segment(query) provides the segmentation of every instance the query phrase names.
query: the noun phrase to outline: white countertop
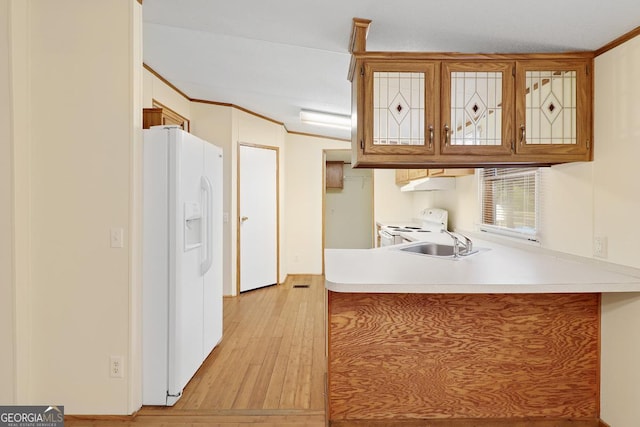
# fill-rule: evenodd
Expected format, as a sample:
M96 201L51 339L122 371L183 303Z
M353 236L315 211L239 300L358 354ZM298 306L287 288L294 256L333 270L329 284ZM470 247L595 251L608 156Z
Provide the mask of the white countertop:
M325 249L325 268L326 288L334 292L381 293L545 293L640 292L640 271L624 267L624 273L615 270L614 266L576 257L564 256L538 249L523 249L487 241L473 239L475 249L479 248L481 252L456 259L444 259L397 250L402 247L414 245L410 243L371 249ZM410 237L451 245L452 239L443 233L411 233Z

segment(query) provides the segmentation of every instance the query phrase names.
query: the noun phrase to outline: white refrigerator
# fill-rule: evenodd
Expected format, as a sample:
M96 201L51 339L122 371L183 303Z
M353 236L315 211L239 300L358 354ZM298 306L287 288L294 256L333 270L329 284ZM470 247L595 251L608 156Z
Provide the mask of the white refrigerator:
M143 404L172 406L179 399L185 386L222 337L222 150L174 126L156 126L144 131L143 239L142 394Z

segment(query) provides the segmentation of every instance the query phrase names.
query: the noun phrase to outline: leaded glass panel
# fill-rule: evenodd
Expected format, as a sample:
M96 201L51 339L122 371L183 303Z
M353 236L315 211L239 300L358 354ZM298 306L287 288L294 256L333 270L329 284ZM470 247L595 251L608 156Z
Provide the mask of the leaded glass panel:
M395 72L373 72L373 145L424 145L425 141L424 135L425 99L425 73Z
M502 72L451 72L451 117L450 144L454 146L466 145L471 146L479 146L483 145L498 146L502 144Z
M576 91L576 71L526 71L526 144L577 144L576 119L577 98Z

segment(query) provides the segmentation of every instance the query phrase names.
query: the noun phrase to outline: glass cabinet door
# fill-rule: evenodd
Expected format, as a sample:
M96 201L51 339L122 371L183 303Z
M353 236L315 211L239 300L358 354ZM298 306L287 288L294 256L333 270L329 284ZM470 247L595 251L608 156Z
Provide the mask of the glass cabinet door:
M578 62L574 64L558 63L551 61L518 63L517 68L516 115L517 151L521 153L573 154L586 152L589 148L590 140L590 130L587 103L589 98L591 84L587 82L587 62Z
M400 63L384 64L369 62L364 65L365 90L367 95L364 122L364 153L391 154L433 154L436 138L435 120L438 97L435 91L437 63L405 64Z
M441 153L446 154L484 154L489 155L502 154L511 152L513 137L513 74L514 64L509 62L493 62L463 63L449 62L442 65L442 90L443 94L441 116Z

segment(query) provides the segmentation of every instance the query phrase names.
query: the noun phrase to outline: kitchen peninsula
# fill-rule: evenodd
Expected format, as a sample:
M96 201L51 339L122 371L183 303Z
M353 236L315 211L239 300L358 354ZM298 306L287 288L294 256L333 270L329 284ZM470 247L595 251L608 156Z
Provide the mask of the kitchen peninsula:
M495 243L474 241L479 253L456 259L432 257L400 250L416 243L366 250L326 250L326 287L328 291L328 419L331 426L380 425L404 425L455 426L593 426L606 425L600 419L600 299L603 292L640 292L640 275L611 271L603 266L542 251L510 247ZM448 236L437 234L431 238L444 244Z

